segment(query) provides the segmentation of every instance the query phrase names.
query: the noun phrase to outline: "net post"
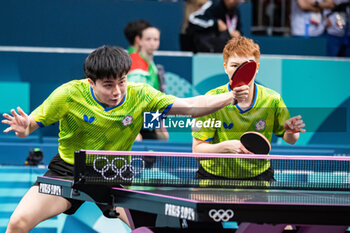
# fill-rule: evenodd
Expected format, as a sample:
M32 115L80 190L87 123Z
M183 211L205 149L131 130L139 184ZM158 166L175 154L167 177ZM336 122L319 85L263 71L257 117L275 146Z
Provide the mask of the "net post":
M77 184L84 183L85 175L84 173L86 165L85 160L86 162L86 152L81 150L74 152L74 173L73 171L74 177L74 184Z

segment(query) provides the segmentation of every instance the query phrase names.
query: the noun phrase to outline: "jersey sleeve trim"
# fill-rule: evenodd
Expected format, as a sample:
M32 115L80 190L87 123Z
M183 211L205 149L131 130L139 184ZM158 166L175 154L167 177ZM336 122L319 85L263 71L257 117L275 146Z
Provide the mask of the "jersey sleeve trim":
M230 83L227 84L228 92L231 92L232 91L230 87Z
M173 105L173 103L170 104L166 107L162 113L162 118L165 118L167 114L170 110Z
M40 128L44 128L46 126L44 124L38 121L36 121L36 122Z
M215 138L209 138L202 134L203 133L197 132L192 132L192 137L193 137L202 141L206 141L209 142L213 140Z

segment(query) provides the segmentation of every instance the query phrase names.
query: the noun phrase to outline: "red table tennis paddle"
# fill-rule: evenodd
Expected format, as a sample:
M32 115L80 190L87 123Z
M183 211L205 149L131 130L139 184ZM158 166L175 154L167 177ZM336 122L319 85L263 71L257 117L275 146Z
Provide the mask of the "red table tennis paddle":
M252 131L248 131L241 136L240 140L244 147L251 152L255 154L267 154L269 153L271 149L271 145L268 139L262 134L258 132Z
M232 76L230 82L230 86L231 90L236 87L238 87L244 85L248 85L253 78L256 72L257 65L255 61L251 60L250 60L241 64L236 70Z

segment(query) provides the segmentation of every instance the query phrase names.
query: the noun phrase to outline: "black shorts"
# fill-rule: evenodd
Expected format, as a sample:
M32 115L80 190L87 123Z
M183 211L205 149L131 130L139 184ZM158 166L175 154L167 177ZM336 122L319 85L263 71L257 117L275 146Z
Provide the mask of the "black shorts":
M274 170L272 166L270 166L267 170L257 176L249 178L233 179L236 180L240 180L259 181L266 181L270 182L275 181L274 176ZM200 165L199 164L199 168L196 173L195 178L196 179L214 179L225 180L229 180L232 178L223 177L214 175L208 172Z
M141 129L140 132L141 136L142 134L142 139L150 139L157 140L158 138L156 131L153 129L149 130L151 129Z
M68 164L58 154L52 158L48 167L50 169L43 175L50 177L65 176L69 176L73 177L74 165ZM156 215L139 211L130 210L131 217L134 223L135 227L139 227L141 226L148 225L155 226L156 219ZM66 214L71 215L75 213L80 207L84 202L84 201L67 198L63 197L71 203L71 208L64 212ZM100 209L105 216L109 218L108 214L110 210L111 206L99 204L96 204ZM35 182L34 186L38 186L38 182Z
M52 158L48 167L50 169L43 175L46 176L50 177L65 176L69 176L73 177L74 165L73 165L66 163L58 154ZM64 212L66 214L71 215L75 213L84 202L84 201L62 197L68 200L71 204L71 208ZM38 186L38 182L34 182L34 186Z

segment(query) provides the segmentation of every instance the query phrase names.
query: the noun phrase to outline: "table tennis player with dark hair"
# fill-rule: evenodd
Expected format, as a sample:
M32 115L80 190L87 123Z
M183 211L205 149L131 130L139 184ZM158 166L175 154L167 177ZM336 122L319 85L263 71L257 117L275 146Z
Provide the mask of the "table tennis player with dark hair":
M46 176L73 176L74 151L82 149L93 150L130 150L137 135L143 125L143 112L148 111L154 112L158 111L163 114L172 114L191 115L195 117L206 115L232 103L247 98L248 94L248 86L237 88L231 93L225 93L215 96L199 96L191 98L177 98L158 91L146 84L127 83L127 74L131 65L130 56L122 49L118 47L104 46L93 51L86 59L84 63L84 70L86 79L71 81L62 85L52 92L50 96L36 109L28 116L21 108L17 108L18 113L12 108L11 114L2 114L6 118L1 122L10 125L3 132L14 131L18 137L26 137L39 127L46 126L58 121L60 125L58 153L51 161ZM6 232L28 232L38 224L43 221L64 212L72 215L80 206L82 202L57 196L40 194L37 184L29 189L16 208L10 219ZM127 218L122 208L116 208L120 214L119 218L128 224Z
M259 45L252 40L245 37L239 37L229 40L223 51L224 65L225 71L230 79L237 68L243 63L250 60L254 60L257 64L255 73L253 72L253 78L248 85L249 89L248 98L238 102L236 105L229 105L221 109L216 112L198 119L204 121L210 118L223 122L221 128L209 128L203 127L193 131L193 153L241 153L246 154L253 153L245 148L240 141L241 135L248 131L255 131L263 134L270 142L273 134L282 137L287 143L293 144L298 140L300 132L305 132L305 125L300 116L290 118L289 113L280 95L274 91L263 86L259 85L254 82L255 76L258 71L259 65L260 52ZM201 160L199 169L196 174L197 178L202 179L220 179L224 178L235 179L263 180L268 181L274 180L273 175L273 170L269 160L262 160L238 159L233 163L226 163L224 159L215 159L211 160ZM206 95L215 95L230 92L230 83L209 91Z

